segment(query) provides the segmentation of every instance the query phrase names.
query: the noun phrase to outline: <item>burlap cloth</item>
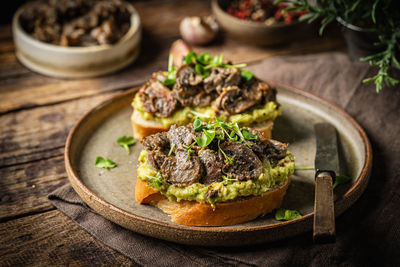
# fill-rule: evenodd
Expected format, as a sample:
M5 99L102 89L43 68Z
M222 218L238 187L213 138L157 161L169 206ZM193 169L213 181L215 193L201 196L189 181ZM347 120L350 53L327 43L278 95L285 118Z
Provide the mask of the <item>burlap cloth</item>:
M362 79L373 75L377 70L365 64L350 61L345 53L326 53L313 55L285 57L268 59L250 68L259 78L270 79L293 85L310 91L341 106L360 123L369 136L373 149L373 169L369 185L361 198L336 221L337 239L335 244L313 245L311 232L282 241L249 247L223 248L206 248L180 245L140 235L125 229L101 217L85 206L69 184L58 189L49 195L49 199L55 206L101 242L125 255L138 264L149 266L232 266L279 266L283 265L310 266L342 265L349 266L381 266L385 265L400 266L400 118L400 85L393 88L385 88L380 94L376 94L374 84L362 84ZM398 71L394 76L400 78Z

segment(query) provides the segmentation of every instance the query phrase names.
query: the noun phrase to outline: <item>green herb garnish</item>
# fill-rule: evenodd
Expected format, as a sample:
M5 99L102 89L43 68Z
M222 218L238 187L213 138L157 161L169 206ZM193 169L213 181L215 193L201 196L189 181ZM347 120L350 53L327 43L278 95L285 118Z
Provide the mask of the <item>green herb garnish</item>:
M200 75L204 78L209 77L211 73L210 69L214 67L233 68L242 68L246 66L246 64L238 64L234 65L223 62L223 54L216 56L212 57L209 53L201 53L199 56L195 51L190 51L185 57L183 61L184 64L190 65L194 66L196 73ZM160 82L171 89L176 82L176 74L177 70L173 63L173 57L171 53L169 56L167 77L164 81L160 81ZM246 79L250 80L254 75L248 71L244 71L243 75L247 78L242 78L246 80Z
M166 86L170 88L176 83L176 73L177 69L176 68L173 64L173 58L172 54L169 55L168 64L168 70L167 79L163 81L158 80L160 82Z
M226 155L226 153L221 149L220 144L220 140L218 140L218 147L221 152L224 156L226 161L231 165L235 164L234 163L234 159Z
M211 72L209 70L205 70L203 66L201 64L197 64L196 63L195 68L196 73L200 74L203 78L208 78L206 77L210 76Z
M242 80L246 81L246 82L251 80L252 78L253 80L254 74L252 72L244 70L242 70L241 73Z
M196 63L197 59L197 53L193 52L195 51L191 51L185 56L184 60L184 64L190 65L191 64Z
M247 129L242 129L241 132L242 133L245 140L257 140L258 138L258 136L253 134Z
M290 210L281 208L277 210L275 214L275 219L279 221L287 221L302 217L301 213L299 211L295 210Z
M224 175L222 175L223 180L227 182L233 182L238 180L236 178L232 178L228 176Z
M98 156L95 161L95 166L98 168L108 169L115 168L117 166L115 162L114 162L108 158L104 158L100 156Z
M147 178L150 179L151 183L150 181L149 186L158 189L156 190L160 190L161 186L162 186L162 182L164 179L160 173L156 173L158 174L155 176L150 176L146 175Z
M378 73L374 76L363 80L364 83L375 82L376 92L380 92L384 86L393 86L399 83L399 80L390 76L390 66L400 70L400 65L398 61L398 57L400 49L400 14L398 6L398 1L392 0L379 0L333 1L317 0L313 1L309 0L298 0L294 1L288 0L275 0L274 4L285 2L288 4L287 11L308 12L299 18L300 21L307 21L310 23L319 19L321 24L319 33L322 34L327 25L337 20L342 20L344 25L351 25L360 26L371 34L375 34L378 39L374 44L378 51L370 56L359 59L363 61L368 61L371 66L376 66L379 68Z
M168 156L171 156L176 146L176 144L173 144L170 149L169 154L168 152Z
M195 152L192 148L196 142L197 141L193 142L190 146L182 145L182 146L186 151L187 149L187 155L189 160L191 157L191 153L194 153Z
M201 131L204 127L203 128L202 121L198 118L196 118L193 123L193 129L197 132Z
M257 140L258 136L253 134L247 129L240 129L238 123L243 117L233 122L227 123L222 120L222 119L217 117L215 122L211 123L206 123L202 122L199 118L196 118L193 123L193 129L197 132L203 131L201 137L197 137L195 143L201 147L206 147L216 138L218 141L218 147L221 152L224 156L227 162L232 165L234 164L234 160L228 156L226 154L221 148L220 145L221 141L229 140L230 141L242 142L249 146L252 144L248 141ZM188 156L190 156L192 144L190 147L183 147L188 150Z
M128 148L136 143L136 140L131 136L122 136L117 139L117 143L126 150L127 153L130 154L130 148Z
M333 185L333 189L335 189L338 185L350 182L351 180L352 179L348 176L341 174L337 175L335 181Z
M212 142L215 137L215 130L209 130L203 129L203 133L202 133L201 137L197 137L196 140L197 144L201 147L206 147Z
M195 52L191 51L185 56L184 60L184 64L193 65L194 63L195 71L204 78L207 78L210 74L210 69L214 67L233 68L242 68L246 66L246 64L239 64L233 65L228 63L224 63L223 58L223 53L218 56L216 56L212 57L209 53L203 53L199 55L198 56Z

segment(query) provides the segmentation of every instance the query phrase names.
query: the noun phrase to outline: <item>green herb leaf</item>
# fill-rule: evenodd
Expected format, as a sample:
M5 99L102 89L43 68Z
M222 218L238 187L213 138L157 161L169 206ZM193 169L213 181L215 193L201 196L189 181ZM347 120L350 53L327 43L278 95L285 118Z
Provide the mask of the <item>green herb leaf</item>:
M168 78L166 80L162 81L159 80L161 83L169 88L173 88L171 87L176 83L176 79L172 79Z
M196 142L197 141L193 142L190 146L182 145L182 147L186 150L187 150L188 159L192 158L191 157L191 153L192 153L196 152L192 149L193 146Z
M220 144L220 140L218 140L218 147L221 152L224 156L226 161L231 165L235 164L234 163L234 159L229 157L230 156L227 156L225 152L221 149Z
M175 142L171 147L169 152L168 155L169 156L171 156L176 146Z
M338 185L350 182L351 180L352 179L348 176L341 174L337 175L335 181L333 185L333 189L335 189Z
M258 136L253 134L247 129L242 129L241 131L245 140L257 140L258 138Z
M205 52L205 53L200 54L197 58L196 61L204 65L208 65L209 64L211 60L211 56L210 54Z
M238 180L236 178L232 178L228 176L224 175L222 177L225 182L233 182Z
M122 136L117 139L117 143L122 147L123 147L129 155L130 152L130 148L128 148L136 143L136 140L131 136Z
M168 72L172 72L175 68L173 64L173 55L171 54L169 54L168 63Z
M246 82L251 80L252 78L253 80L254 74L252 72L244 70L242 70L241 73L242 80L246 81Z
M98 168L108 169L115 168L117 166L115 162L114 162L108 158L104 158L100 156L98 156L95 161L95 166Z
M209 130L203 129L203 132L201 137L197 137L196 140L197 144L201 147L207 147L212 141L215 137L215 130Z
M204 128L203 125L202 121L198 118L196 118L193 123L193 129L197 132L201 131Z
M185 56L184 60L184 64L188 64L189 65L196 62L197 55L194 51L191 51Z
M206 78L211 75L210 71L204 69L202 65L198 64L196 64L195 67L196 74L197 73L201 75L202 75L203 78Z
M301 213L299 211L295 210L290 210L281 208L277 210L275 214L275 219L279 221L287 221L302 217Z
M162 185L162 181L164 180L161 174L159 173L158 172L156 176L150 176L146 175L146 176L149 180L150 181L149 186L154 188L158 190L160 190Z

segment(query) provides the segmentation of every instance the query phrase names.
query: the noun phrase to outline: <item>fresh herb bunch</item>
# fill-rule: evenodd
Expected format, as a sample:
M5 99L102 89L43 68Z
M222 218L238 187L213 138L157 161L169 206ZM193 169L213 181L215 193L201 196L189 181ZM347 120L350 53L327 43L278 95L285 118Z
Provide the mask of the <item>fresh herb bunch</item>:
M223 62L223 54L216 56L212 57L210 53L205 52L198 55L195 51L190 51L185 57L183 63L185 64L194 66L196 72L204 78L206 78L211 75L211 70L213 67L236 68L241 68L246 67L246 64L238 64L234 65L227 63ZM166 86L170 88L176 83L176 76L177 68L173 64L173 57L170 53L168 63L168 72L164 73L168 76L164 81L159 81ZM247 81L251 80L255 75L249 71L242 70L241 75L243 80Z
M375 45L382 48L382 51L367 57L361 58L362 61L368 61L370 65L379 67L378 73L374 76L363 80L363 82L374 82L376 86L376 91L379 92L383 89L384 85L393 86L400 81L390 76L389 71L390 65L400 70L400 64L396 57L400 51L400 9L396 0L359 0L355 1L337 0L317 0L313 1L305 0L297 0L293 1L283 0L276 0L275 4L282 2L290 3L292 5L287 10L304 11L308 11L308 14L302 16L299 20L302 21L306 20L310 23L319 18L323 20L321 21L320 34L322 34L327 25L337 18L341 18L347 23L371 30L371 32L375 32L378 36L379 40Z
M258 139L258 136L251 133L248 129L244 128L240 129L238 123L238 122L244 118L242 117L235 121L227 123L217 117L215 122L209 123L203 122L200 118L196 118L193 123L193 127L194 131L199 132L203 132L201 136L196 138L196 139L191 145L182 147L187 150L189 159L192 152L194 153L193 147L196 143L199 146L204 148L211 144L212 140L217 140L218 149L224 155L225 159L228 163L232 165L234 164L234 160L224 153L220 146L221 141L226 141L243 142L250 146L251 145L248 141L253 141Z

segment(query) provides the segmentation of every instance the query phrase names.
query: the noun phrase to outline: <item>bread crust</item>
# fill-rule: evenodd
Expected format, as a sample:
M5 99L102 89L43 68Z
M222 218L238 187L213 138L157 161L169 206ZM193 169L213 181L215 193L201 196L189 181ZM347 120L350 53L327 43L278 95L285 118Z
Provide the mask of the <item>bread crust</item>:
M137 140L141 140L145 137L156 133L169 130L160 123L154 120L147 120L143 119L138 111L134 110L131 116L131 122L133 130L133 135ZM249 127L258 130L262 135L260 139L263 141L268 141L271 137L271 133L273 126L273 121L269 120L267 121L250 125Z
M142 204L149 204L158 207L166 213L170 215L171 221L180 224L198 226L224 226L237 224L252 220L259 216L270 212L280 207L284 196L290 183L290 176L287 179L269 191L260 196L242 198L236 201L221 203L216 203L214 208L209 204L201 203L194 201L186 201L174 202L170 201L158 191L148 187L147 183L138 179L136 184L135 195L137 201Z

